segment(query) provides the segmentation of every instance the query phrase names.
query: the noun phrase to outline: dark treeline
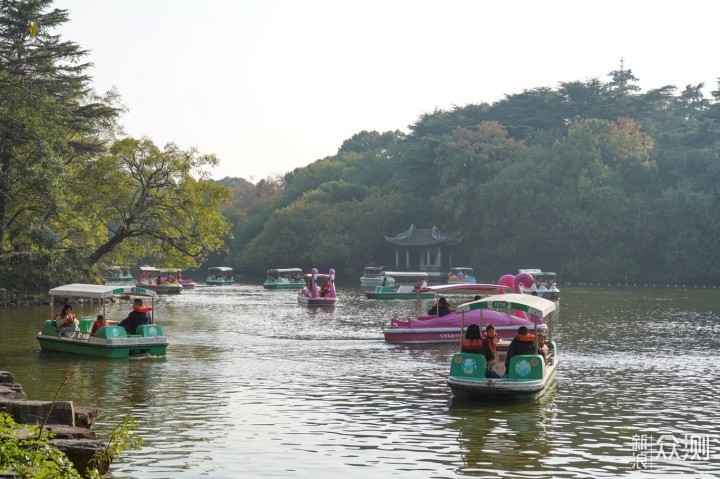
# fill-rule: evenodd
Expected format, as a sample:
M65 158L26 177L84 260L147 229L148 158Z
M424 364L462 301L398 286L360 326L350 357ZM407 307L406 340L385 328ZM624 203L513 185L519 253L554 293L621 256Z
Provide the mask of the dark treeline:
M608 83L595 79L563 83L557 88L534 88L493 103L474 104L422 114L408 133L364 131L343 142L337 154L276 178L253 184L237 178L220 181L234 192L234 203L225 214L235 226L227 257L210 258L255 273L269 267L334 267L342 274L358 274L365 264L394 264L394 248L387 244L382 233L393 235L406 230L412 223L425 228L433 226L464 239L454 253L454 263L474 267L480 278L488 279L529 266L558 271L566 281L587 281L716 284L720 281L720 219L718 204L720 181L720 88L704 98L702 83L680 91L672 85L642 92L629 68L610 72Z

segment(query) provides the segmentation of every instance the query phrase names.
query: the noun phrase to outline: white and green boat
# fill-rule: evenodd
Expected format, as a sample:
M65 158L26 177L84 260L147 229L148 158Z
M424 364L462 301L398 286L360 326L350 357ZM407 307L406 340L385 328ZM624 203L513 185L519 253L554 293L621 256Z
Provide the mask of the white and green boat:
M399 299L409 300L416 299L431 299L435 298L435 293L431 291L420 291L427 286L428 280L428 274L425 272L403 272L383 271L379 273L383 283L371 291L364 292L368 299L388 299L386 300ZM415 285L408 284L415 282Z
M36 335L43 351L51 351L110 359L151 356L165 356L168 342L160 325L155 324L152 306L158 294L154 291L134 286L118 286L83 284L70 284L51 289L49 292L52 305L55 297L78 297L96 299L102 304L102 313L105 318L105 299L117 296L143 297L150 298L153 303L147 310L151 313L151 324L138 326L134 335L128 335L124 328L110 321L111 325L100 328L93 336L91 329L96 318L80 318L78 330L65 337L58 329L54 320L48 319L43 324L42 331Z
M305 281L303 277L303 270L300 268L282 268L278 269L268 269L266 275L266 279L263 284L264 289L301 289L305 285Z
M547 318L555 309L555 302L536 296L524 294L505 294L491 296L457 306L456 311L463 313L475 310L522 311L532 317L535 325L534 354L520 354L511 357L506 371L505 364L510 341L502 340L496 347L496 361L489 366L493 373L488 374L486 357L476 348L471 348L468 340L462 340L461 351L455 354L451 362L447 383L455 399L533 398L541 394L554 382L558 365L558 351L555 342L551 340L547 342L548 351L543 354L537 339L537 320Z
M208 270L208 275L206 281L206 285L214 285L218 286L225 285L231 285L235 283L233 272L233 268L229 267L209 267Z

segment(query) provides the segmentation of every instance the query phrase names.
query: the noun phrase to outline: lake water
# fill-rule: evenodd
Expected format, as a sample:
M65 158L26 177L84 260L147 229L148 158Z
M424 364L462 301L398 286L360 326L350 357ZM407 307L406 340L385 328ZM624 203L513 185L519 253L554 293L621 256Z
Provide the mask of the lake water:
M385 344L381 332L393 314L406 315L414 313L415 302L366 300L360 289L339 287L340 303L333 309L310 309L297 305L294 291L265 291L260 285L238 285L227 287L205 287L162 298L156 305L156 322L162 324L170 342L166 358L109 361L41 352L35 335L51 312L50 306L0 310L0 369L12 372L30 399L51 400L66 374L71 377L59 398L101 408L97 431L101 440L127 413L137 418L144 448L126 452L111 468L117 478L358 478L563 477L574 478L623 477L720 477L720 387L718 383L720 340L720 293L715 289L563 288L553 323L553 336L558 343L561 361L555 386L536 401L499 404L454 403L445 381L455 344L410 346ZM131 307L124 303L108 306L109 319L122 319ZM97 314L97 306L76 306L75 312L88 316Z

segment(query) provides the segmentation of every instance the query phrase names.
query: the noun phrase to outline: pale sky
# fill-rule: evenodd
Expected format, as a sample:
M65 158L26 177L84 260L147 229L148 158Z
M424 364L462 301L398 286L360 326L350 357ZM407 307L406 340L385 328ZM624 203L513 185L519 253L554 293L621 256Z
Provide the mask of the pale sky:
M363 130L405 130L424 113L474 103L498 101L504 96L537 87L557 87L560 82L597 78L608 81L607 73L620 67L621 57L645 90L672 84L683 90L687 84L705 83L707 92L718 87L717 36L720 1L560 0L435 0L57 0L53 6L70 10L70 21L61 31L64 39L76 42L89 51L95 88L100 93L116 86L128 111L120 120L129 136L151 138L159 147L169 142L219 156L220 165L213 170L213 178L240 177L255 182L335 154L343 141Z

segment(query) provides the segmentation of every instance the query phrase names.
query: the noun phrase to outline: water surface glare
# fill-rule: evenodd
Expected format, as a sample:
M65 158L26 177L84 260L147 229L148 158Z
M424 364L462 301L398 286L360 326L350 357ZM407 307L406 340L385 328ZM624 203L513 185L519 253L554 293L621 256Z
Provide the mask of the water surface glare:
M556 384L540 398L527 402L472 404L453 401L445 381L455 344L406 346L385 344L380 333L393 315L415 314L416 302L367 300L359 288L339 288L340 304L330 309L299 307L293 291L265 291L259 285L240 284L223 287L200 287L175 296L164 296L156 305L156 318L170 340L167 357L141 360L102 360L41 352L34 336L51 311L49 307L1 309L0 369L12 372L30 399L51 399L67 373L71 377L59 398L101 408L97 434L106 440L110 429L129 413L137 419L145 446L139 451L127 451L111 468L116 478L351 478L384 477L417 478L501 477L505 478L720 477L720 449L717 356L720 346L720 294L714 290L564 288L552 326L562 356ZM122 319L131 307L125 302L107 307L109 319ZM78 305L75 311L88 316L97 314L97 305ZM700 451L693 439L708 439L710 448Z

